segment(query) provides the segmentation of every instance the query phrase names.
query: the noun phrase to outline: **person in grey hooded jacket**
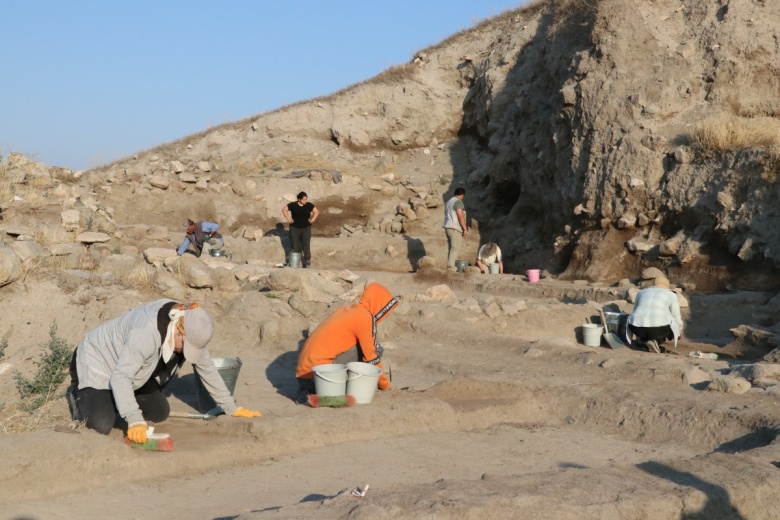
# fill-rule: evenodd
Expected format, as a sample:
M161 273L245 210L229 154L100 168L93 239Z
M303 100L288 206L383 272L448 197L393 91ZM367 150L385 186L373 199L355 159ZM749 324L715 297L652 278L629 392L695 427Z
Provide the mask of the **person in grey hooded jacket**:
M107 435L117 422L117 414L126 424L128 437L132 442L146 443L146 421L159 422L168 418L171 408L161 390L175 375L185 360L190 361L210 395L226 414L236 417L257 417L260 412L239 408L226 386L209 354L207 346L213 334L213 322L211 316L196 304L183 304L170 300L157 300L132 310L88 332L75 350L71 364L72 387L75 391L78 412L88 428Z

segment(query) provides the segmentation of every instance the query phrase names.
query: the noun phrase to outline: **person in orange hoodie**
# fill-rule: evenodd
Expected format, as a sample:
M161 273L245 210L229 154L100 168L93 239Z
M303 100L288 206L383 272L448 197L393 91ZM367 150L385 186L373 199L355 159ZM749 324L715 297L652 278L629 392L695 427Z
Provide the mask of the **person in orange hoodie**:
M322 322L317 327L304 344L299 356L296 372L296 377L299 384L299 391L295 399L298 403L306 403L309 394L315 394L314 375L312 369L315 365L336 363L343 364L352 361L360 361L375 365L384 371L378 381L378 388L382 390L390 390L391 386L389 378L385 373L381 363L383 348L376 342L377 325L399 303L394 296L383 286L377 283L370 283L366 287L358 303L338 309Z

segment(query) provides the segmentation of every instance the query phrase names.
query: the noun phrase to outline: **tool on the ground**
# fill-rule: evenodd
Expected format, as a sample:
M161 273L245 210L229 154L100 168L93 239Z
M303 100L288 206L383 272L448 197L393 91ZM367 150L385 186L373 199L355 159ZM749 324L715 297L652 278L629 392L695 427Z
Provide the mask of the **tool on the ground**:
M190 413L174 412L170 412L169 417L176 418L180 418L199 419L207 421L211 420L216 419L217 415L211 415L207 413Z
M78 425L77 421L73 421L73 422L67 425L58 424L54 426L54 431L62 433L72 433L79 434L82 433L75 428L79 427L73 425L74 422Z
M173 440L168 433L154 433L154 427L147 427L147 440L143 443L136 443L131 441L126 437L124 437L123 442L130 447L150 451L158 451L169 452L174 451L174 445Z
M364 497L369 489L369 485L367 483L366 485L361 491L361 488L359 487L352 491L352 496L359 498L360 498Z
M355 404L356 400L352 395L333 396L320 396L316 394L310 394L308 397L308 403L312 408L323 407L333 407L331 408L349 407Z
M692 357L706 359L711 359L715 360L718 359L718 355L714 353L705 352L699 351L694 351L689 353L689 357Z
M609 331L606 318L606 315L602 307L600 311L600 317L604 332L603 331L603 336L609 345L612 350L628 347L628 345L614 332Z

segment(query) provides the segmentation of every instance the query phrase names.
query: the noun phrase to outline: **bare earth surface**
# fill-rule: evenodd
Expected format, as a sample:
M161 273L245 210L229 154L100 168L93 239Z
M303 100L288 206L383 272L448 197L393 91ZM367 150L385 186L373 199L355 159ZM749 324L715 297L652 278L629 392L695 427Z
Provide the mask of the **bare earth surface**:
M119 430L107 437L81 430L79 434L58 433L49 428L0 437L0 496L4 518L22 518L346 518L775 518L780 451L774 440L778 397L757 390L739 396L703 390L683 383L683 371L695 365L716 376L739 359L699 360L683 355L691 349L723 351L713 343L685 340L676 353L658 355L631 349L588 348L577 342L576 329L601 307L594 302L563 303L557 298L525 297L542 290L554 295L584 290L606 295L607 288L544 280L533 286L519 276L439 274L450 280L459 299L495 297L481 290L499 282L505 295L498 301L523 300L529 308L515 315L486 320L484 315L415 299L432 284L420 275L361 273L383 283L402 298L402 306L380 326L393 376L394 390L376 394L373 404L337 409L293 405L295 342L246 348L238 329L218 328L214 355L240 356L243 364L235 393L240 404L263 411L262 418L249 420L221 417L214 421L170 419L156 428L172 435L177 446L173 453L142 452L125 448ZM176 411L191 411L197 403L191 375L186 374L173 384L171 403ZM367 485L371 487L364 498L338 493ZM718 330L718 316L709 326Z

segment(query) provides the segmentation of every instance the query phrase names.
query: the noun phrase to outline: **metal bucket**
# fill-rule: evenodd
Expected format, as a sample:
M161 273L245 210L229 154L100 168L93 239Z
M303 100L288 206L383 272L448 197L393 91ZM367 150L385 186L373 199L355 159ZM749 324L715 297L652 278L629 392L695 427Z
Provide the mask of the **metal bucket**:
M213 257L223 257L228 259L229 261L232 260L232 254L228 251L224 249L209 249L209 255Z
M469 262L465 260L456 260L455 262L455 266L457 271L462 273L465 267L469 266Z
M604 326L605 332L617 334L620 338L625 338L628 318L629 314L621 311L620 312L604 311L605 321Z
M301 265L301 256L302 256L300 252L292 252L289 254L288 265L289 267L294 268L299 268Z
M233 396L240 369L242 365L240 358L211 358L217 368L219 373L231 395ZM198 408L201 413L205 413L213 408L218 406L205 387L197 371L194 371L198 401Z

